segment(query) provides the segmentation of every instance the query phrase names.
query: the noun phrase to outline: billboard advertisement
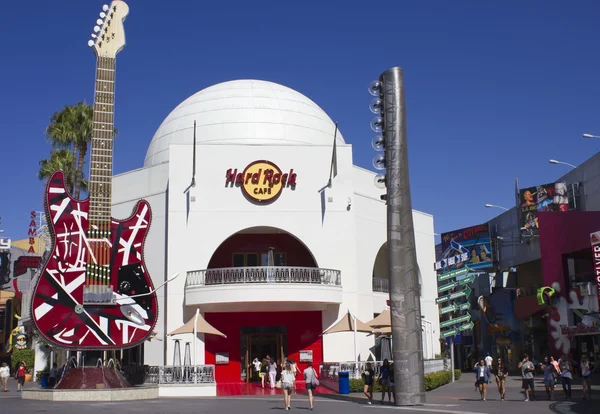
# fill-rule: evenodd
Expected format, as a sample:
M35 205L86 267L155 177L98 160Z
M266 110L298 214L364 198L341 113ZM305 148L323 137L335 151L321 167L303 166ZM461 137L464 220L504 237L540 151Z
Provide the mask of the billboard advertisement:
M538 212L543 211L568 211L569 205L567 187L566 183L561 182L559 183L551 183L523 189L519 190L519 215L522 235L539 235Z
M441 234L441 238L442 256L440 261L436 263L435 269L445 271L459 269L466 266L472 271L481 271L493 267L493 254L491 246L491 241L488 224L483 224Z

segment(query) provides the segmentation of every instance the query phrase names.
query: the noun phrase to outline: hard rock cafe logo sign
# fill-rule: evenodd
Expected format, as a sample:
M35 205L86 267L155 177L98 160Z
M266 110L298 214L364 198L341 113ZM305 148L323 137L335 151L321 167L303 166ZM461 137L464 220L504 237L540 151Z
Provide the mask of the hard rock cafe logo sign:
M297 180L297 175L292 168L285 173L276 165L269 161L261 160L252 162L244 170L240 172L236 169L231 168L227 170L225 186L230 187L236 186L241 187L242 191L246 197L255 202L261 204L269 204L275 201L281 194L285 188L295 189Z

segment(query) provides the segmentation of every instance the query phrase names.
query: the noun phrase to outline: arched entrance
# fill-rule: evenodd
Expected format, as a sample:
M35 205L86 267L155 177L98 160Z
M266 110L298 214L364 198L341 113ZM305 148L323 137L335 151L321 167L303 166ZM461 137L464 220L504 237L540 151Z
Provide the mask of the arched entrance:
M239 267L278 266L288 266L314 268L318 267L313 255L305 245L298 238L283 230L271 227L262 226L244 229L227 238L214 252L208 264L208 269ZM271 251L271 258L268 256Z
M388 260L388 256L387 241L381 247L377 253L373 268L373 272L372 276L373 280L372 286L373 292L385 293L389 293L389 277Z
M279 228L260 226L245 229L235 233L222 242L213 254L206 269L202 271L203 289L211 291L211 297L198 304L206 310L204 316L209 323L225 334L227 338L209 336L205 338L205 363L217 365L215 373L217 382L260 381L258 363L269 357L273 361L282 360L287 357L295 360L303 370L306 362L304 355L310 355L313 363L322 363L322 309L331 299L331 287L341 291L339 270L320 269L313 255L303 242L293 235ZM225 298L217 304L217 298ZM329 297L318 297L321 293Z

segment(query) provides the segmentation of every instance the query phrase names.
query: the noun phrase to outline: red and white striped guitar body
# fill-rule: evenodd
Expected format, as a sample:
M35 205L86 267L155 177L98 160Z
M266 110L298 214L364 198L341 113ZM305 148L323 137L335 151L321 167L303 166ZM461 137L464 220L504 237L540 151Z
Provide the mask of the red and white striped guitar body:
M70 197L64 185L64 174L59 171L52 176L48 183L46 194L46 211L54 242L52 253L44 267L35 289L32 304L32 317L41 335L49 342L58 347L82 349L120 349L134 346L144 341L151 333L157 321L158 307L153 285L143 260L143 246L151 221L151 208L145 200L138 202L131 217L124 220L111 220L110 239L96 240L88 238L88 225L89 200L79 201ZM88 254L93 244L104 243L110 252L110 283L117 302L113 305L83 305L83 291L85 283ZM122 305L131 305L143 319L143 324L137 324L126 317L121 310ZM151 294L131 299L128 297L146 293Z

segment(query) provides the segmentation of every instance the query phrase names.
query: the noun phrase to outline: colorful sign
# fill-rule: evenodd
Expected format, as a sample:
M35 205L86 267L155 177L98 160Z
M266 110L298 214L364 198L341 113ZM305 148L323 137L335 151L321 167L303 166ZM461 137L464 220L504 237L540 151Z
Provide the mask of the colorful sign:
M442 260L436 263L435 269L437 270L447 267L451 269L459 269L467 266L472 271L477 271L493 267L493 257L488 223L441 234ZM455 260L458 257L460 261Z
M447 337L456 335L458 333L456 329L452 329L441 333L442 337L446 338Z
M452 312L456 312L458 308L454 303L451 305L440 309L440 315L441 315Z
M567 336L571 341L574 336L583 335L591 335L600 333L600 323L594 323L590 325L585 325L580 323L575 326L567 326L563 325L559 328L561 328L561 334Z
M468 323L460 326L459 329L461 332L467 330L473 329L474 325L474 324L472 321Z
M590 238L592 247L593 255L594 275L596 280L597 294L600 303L600 231L597 232L591 233Z
M470 322L471 320L471 315L467 313L468 314L453 319L449 319L440 323L440 327L442 328L454 325L465 322Z
M519 206L521 233L524 235L539 235L538 211L568 211L569 205L567 186L565 182L556 183L546 184L535 187L526 188L519 191Z
M440 274L438 276L438 281L443 281L457 277L462 276L468 273L469 271L470 270L466 267L462 267L464 268Z
M17 277L22 275L26 273L27 269L36 269L40 267L42 259L40 256L21 256L16 260L14 262L13 277Z
M452 289L458 286L459 284L460 283L455 281L448 284L444 285L438 287L438 293L441 293Z
M287 173L283 173L279 167L270 161L261 160L250 163L241 173L236 169L229 168L226 173L226 180L225 185L230 187L237 186L241 187L243 193L247 198L260 204L269 204L275 201L281 194L284 188L296 189L297 175L292 168Z
M36 212L32 211L30 214L30 220L28 233L29 241L29 246L28 253L35 253L35 239L37 231L37 225L35 220L37 216Z

